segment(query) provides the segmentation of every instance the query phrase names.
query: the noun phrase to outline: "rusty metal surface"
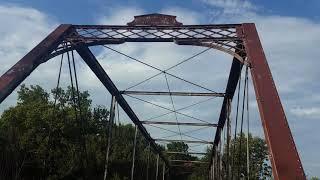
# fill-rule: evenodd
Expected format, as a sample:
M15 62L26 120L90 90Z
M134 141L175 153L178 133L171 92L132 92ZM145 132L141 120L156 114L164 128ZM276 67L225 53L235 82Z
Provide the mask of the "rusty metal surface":
M54 49L63 41L63 37L69 32L71 25L61 25L57 28L49 35L19 61L5 73L0 77L0 103L10 94L11 94L14 89L37 67L45 60L46 56L50 54L50 52Z
M210 162L202 161L198 161L184 160L179 160L175 159L173 160L169 160L172 162L177 162L190 163L198 163L203 164L207 164Z
M183 152L169 151L164 151L164 153L169 154L184 154L189 155L187 154L201 155L207 155L207 153L199 152Z
M234 52L244 51L244 49L238 49L237 45L242 43L242 39L237 36L236 29L242 25L240 24L227 24L205 25L178 25L167 23L169 24L156 26L157 25L141 25L129 26L107 25L71 25L75 32L70 34L65 38L65 42L68 42L65 48L61 43L48 57L48 59L52 58L65 52L68 50L73 50L80 44L84 44L88 46L111 44L119 44L127 42L174 42L179 45L193 45L209 47L225 52L237 58L241 61L243 61L239 55ZM173 21L174 16L164 15L160 16ZM154 17L154 15L144 15L139 18L148 17Z
M236 58L234 58L231 67L228 78L228 80L225 92L225 96L222 105L219 117L218 123L218 127L215 134L214 143L210 156L210 159L213 159L215 154L216 148L218 145L221 139L221 133L226 121L228 112L227 111L227 107L228 101L233 99L236 89L239 79L241 72L241 71L243 64L239 62ZM244 52L240 52L242 53L238 53L243 57L244 60L246 54ZM211 162L210 166L212 165L213 161L209 161ZM239 29L237 29L238 33L239 35ZM239 45L242 46L242 45L243 44Z
M126 42L172 42L175 40L189 40L214 41L212 40L221 41L236 41L240 40L236 34L236 25L232 25L223 27L212 25L208 25L196 26L192 25L174 26L113 26L99 25L95 26L89 25L73 25L78 34L73 34L68 37L68 40L74 44L81 42L86 43L94 41L109 40L122 40Z
M237 48L238 44L242 44L242 39L237 36L236 29L242 25L239 24L223 24L219 25L192 25L170 26L121 26L99 25L72 25L75 33L71 33L66 37L65 41L68 42L67 50L73 50L80 44L85 44L88 46L111 44L119 44L127 42L173 42L179 45L191 45L208 47L225 52L235 57L242 62L241 56L237 52L244 52L244 49ZM66 48L61 45L47 58L52 58L65 52Z
M160 14L154 13L156 14L148 14L144 15L134 16L134 20L131 22L127 23L128 26L180 26L183 24L176 20L176 16L161 14Z
M306 179L302 165L286 118L278 93L275 85L261 44L254 24L243 24L243 34L248 57L251 65L251 73L256 96L264 131L265 137L268 145L272 167L273 175L276 180L281 180Z

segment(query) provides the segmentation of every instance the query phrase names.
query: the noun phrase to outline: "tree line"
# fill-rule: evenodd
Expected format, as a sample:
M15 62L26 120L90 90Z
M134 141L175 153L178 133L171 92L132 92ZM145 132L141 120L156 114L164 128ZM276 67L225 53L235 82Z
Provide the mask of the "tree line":
M26 86L22 85L18 91L17 104L3 111L0 120L0 176L6 179L48 179L52 180L59 179L103 179L105 168L107 141L107 130L109 114L108 108L104 106L93 106L88 91L79 92L79 96L74 95L75 90L70 87L66 89L58 88L48 92L38 85ZM113 125L111 150L109 162L108 179L117 180L130 179L135 129L132 125L119 123ZM271 168L268 162L268 154L264 139L250 136L250 179L271 178ZM136 151L134 179L146 179L148 174L149 179L155 179L156 169L156 154L148 148L148 143L142 135L138 133ZM171 179L180 179L201 180L208 179L208 164L199 164L181 163L179 167L171 167L166 176ZM187 144L180 142L169 143L166 147L158 145L163 150L184 152L186 154L167 154L167 159L175 159L205 161L209 161L211 149L207 148L208 155L201 157L188 154L189 148ZM246 150L239 151L239 142L245 143L246 138L244 135L236 140L232 140L231 146L235 148L231 152L239 157L244 157ZM240 173L246 176L245 159L234 159L234 163L238 170L233 172L235 176ZM162 161L159 163L159 180L162 175ZM80 101L80 107L75 103ZM223 164L222 171L227 166ZM221 162L225 161L224 154Z

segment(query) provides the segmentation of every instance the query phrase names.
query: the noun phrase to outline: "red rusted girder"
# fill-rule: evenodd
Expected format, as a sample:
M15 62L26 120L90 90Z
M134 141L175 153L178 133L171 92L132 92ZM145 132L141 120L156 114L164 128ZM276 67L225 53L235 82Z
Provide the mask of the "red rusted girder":
M306 179L302 165L290 130L279 96L275 85L261 44L254 24L250 23L247 23L242 25L245 49L251 66L251 73L254 87L263 127L271 158L273 175L276 180L287 180Z
M32 71L42 63L45 61L46 56L60 44L63 39L63 36L67 33L71 26L72 25L66 25L62 24L57 28L50 34L41 42L26 55L12 67L5 73L0 77L0 103L9 95L10 95L13 90L28 76L29 76Z

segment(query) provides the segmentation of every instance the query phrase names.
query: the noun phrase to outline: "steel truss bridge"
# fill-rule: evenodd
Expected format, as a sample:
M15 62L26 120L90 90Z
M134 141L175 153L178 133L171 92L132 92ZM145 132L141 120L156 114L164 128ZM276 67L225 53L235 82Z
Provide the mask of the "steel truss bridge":
M209 168L208 175L209 179L231 179L230 172L232 167L227 166L225 171L221 171L221 138L224 128L228 133L226 142L230 144L230 120L231 102L233 101L238 84L241 78L241 71L245 66L247 76L250 69L258 106L271 161L273 177L278 180L306 179L302 165L274 82L254 23L232 24L184 25L177 21L175 16L159 14L149 14L147 15L135 16L134 20L126 25L81 25L63 24L58 27L5 73L0 77L0 103L8 97L40 64L45 63L55 57L71 51L76 51L112 96L109 124L114 121L115 109L116 104L120 105L123 110L134 123L137 131L142 134L158 158L157 163L159 159L164 162L163 179L167 178L164 174L178 163L206 163ZM91 46L103 46L117 52L107 45L123 44L127 42L173 42L178 45L200 46L208 48L204 51L214 49L228 54L233 57L225 92L219 93L207 89L207 92L172 92L169 87L167 92L159 91L139 91L119 90L89 48ZM223 101L218 121L214 123L202 122L197 123L164 121L141 121L125 99L126 95L133 96L153 95L158 96L207 96L223 98ZM144 126L153 124L160 125L193 126L216 128L216 133L212 141L192 140L182 140L154 139ZM156 143L157 141L211 144L213 148L208 162L199 161L169 160L166 154L180 154L184 152L163 152ZM148 66L157 70L162 74L184 80L173 74L145 63ZM108 174L108 160L111 135L108 140L109 145L106 154L106 166L105 179ZM131 179L133 179L135 157L133 156ZM206 154L201 152L190 152L190 154L201 155ZM137 59L122 53L122 54L138 62L143 63ZM187 82L205 89L206 88L189 81L185 80ZM172 112L179 113L173 106ZM135 154L135 145L132 152ZM158 178L158 165L156 178ZM112 125L108 128L111 132Z

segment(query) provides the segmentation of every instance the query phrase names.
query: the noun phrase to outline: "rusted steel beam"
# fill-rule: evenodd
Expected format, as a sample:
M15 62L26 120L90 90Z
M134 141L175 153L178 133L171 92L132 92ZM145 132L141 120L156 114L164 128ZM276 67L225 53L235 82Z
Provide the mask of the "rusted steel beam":
M158 153L162 159L166 164L169 168L170 164L169 163L163 154L161 150L155 142L155 140L151 138L151 137L139 119L119 91L108 75L100 64L87 46L78 46L77 49L76 49L78 53L101 82L110 93L110 94L116 98L117 102L122 108L135 125L137 125L137 126L141 133L146 139L150 144L154 151Z
M209 164L209 162L205 161L196 161L182 160L169 160L172 162L177 162L190 163L196 163L205 164Z
M217 124L209 123L197 123L181 122L172 122L166 121L168 122L164 121L141 121L142 124L154 124L169 125L176 125L191 126L204 126L213 127L217 127Z
M154 139L155 141L160 142L182 142L189 143L204 144L213 144L213 142L209 141L192 140L176 140L162 139Z
M71 25L67 24L63 24L58 27L42 41L34 48L20 60L5 73L0 77L0 103L9 95L10 95L15 88L24 80L30 75L32 71L36 68L42 63L46 61L46 56L50 54L62 41L64 36L69 33L71 29Z
M224 97L224 93L206 93L188 92L161 92L143 91L120 91L122 95L123 94L141 95L165 95L170 96L168 95L175 96L207 96L220 97Z
M103 30L107 29L116 30L159 30L171 30L190 29L219 29L236 28L241 26L241 24L207 24L203 25L192 25L172 26L155 26L151 25L147 26L136 26L116 25L75 25L73 26L77 29L96 29Z
M189 155L187 154L201 155L206 155L209 153L195 152L178 152L170 151L166 151L163 153L170 154L184 154Z
M257 99L260 114L265 136L269 150L272 167L273 175L276 180L306 179L305 175L293 138L284 112L277 90L262 47L255 25L251 23L243 24L243 34L247 55L250 62L252 79Z

